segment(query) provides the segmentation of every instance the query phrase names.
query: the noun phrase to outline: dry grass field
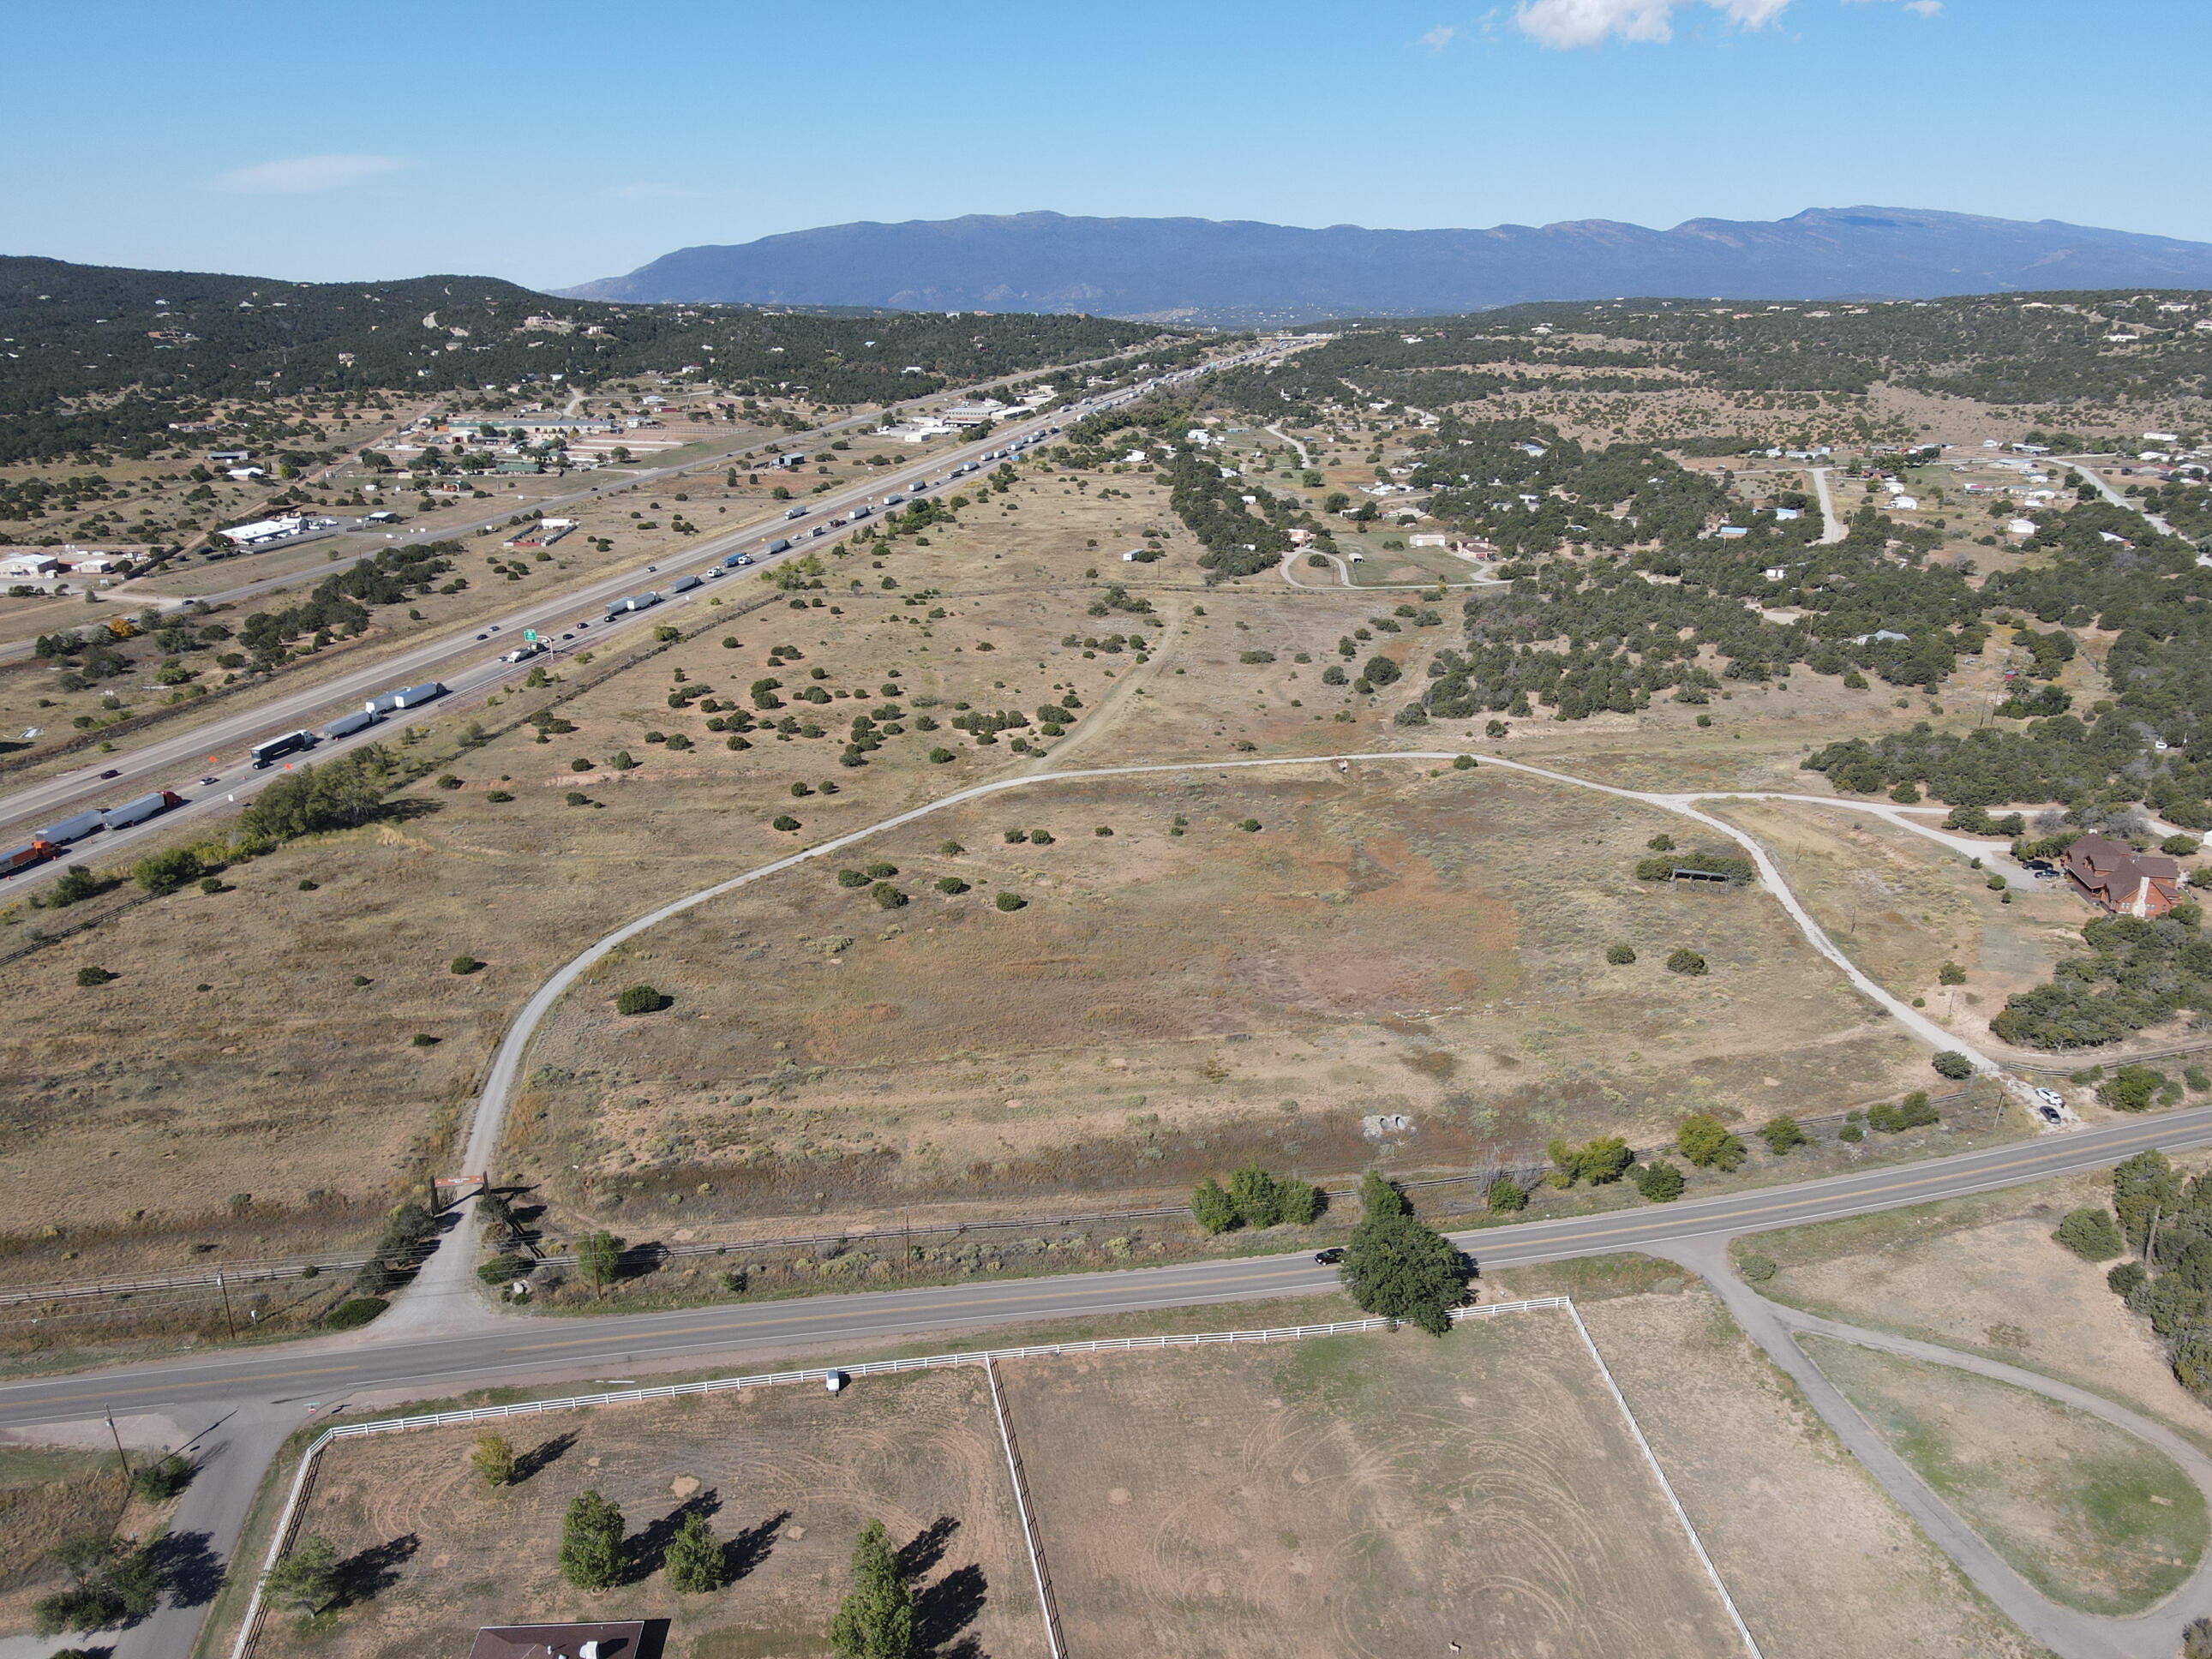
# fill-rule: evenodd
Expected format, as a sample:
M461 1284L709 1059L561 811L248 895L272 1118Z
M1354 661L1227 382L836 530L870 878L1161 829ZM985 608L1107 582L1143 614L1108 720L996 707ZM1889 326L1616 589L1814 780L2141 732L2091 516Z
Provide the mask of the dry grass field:
M509 1435L529 1472L519 1484L490 1490L469 1465L474 1431L432 1431L335 1444L325 1455L301 1529L331 1540L343 1560L352 1603L310 1630L287 1615L271 1619L261 1650L269 1654L449 1659L457 1637L484 1624L642 1618L670 1619L670 1659L810 1659L827 1653L826 1629L848 1583L852 1542L869 1519L882 1519L913 1571L921 1626L932 1650L1012 1656L1042 1651L1042 1626L994 1411L980 1370L867 1379L841 1398L798 1386L518 1420ZM628 1583L599 1595L576 1590L560 1577L555 1558L568 1504L588 1488L623 1510L634 1565ZM717 1594L679 1596L659 1571L659 1553L684 1515L708 1516L734 1581Z
M1760 1648L1770 1659L1820 1659L1842 1653L1937 1659L1967 1654L2000 1659L2032 1659L2043 1652L1982 1601L1940 1551L1842 1447L1797 1392L1700 1285L1686 1289L1677 1269L1634 1294L1581 1302L1583 1318Z
M2118 1617L2145 1612L2187 1582L2203 1553L2208 1533L2204 1496L2169 1457L2113 1425L2010 1384L1844 1342L1808 1335L1801 1340L1808 1353L1866 1419L2006 1561L2049 1597L2088 1613Z
M1980 1045L1992 1042L1987 1024L2012 994L2048 981L2054 961L2080 946L2080 926L2094 912L2055 884L2016 887L2008 903L1987 888L1987 878L1952 850L1863 813L1774 802L1720 803L1717 813L1753 833L1773 855L1786 880L1824 928L1865 972L1898 996L1926 999L1928 1015ZM1966 981L1955 988L1939 984L1939 970L1948 962L1966 969ZM1990 851L2002 853L2007 843L1991 838Z
M74 1534L109 1530L117 1525L127 1504L124 1480L112 1453L10 1447L0 1449L0 1632L24 1632L32 1627L31 1607L36 1599L64 1587L67 1579L52 1557L58 1546Z
M686 913L593 970L552 1018L534 1049L503 1168L591 1216L635 1218L677 1200L685 1225L823 1212L841 1218L914 1204L1178 1187L1250 1158L1317 1175L1352 1172L1379 1150L1402 1169L1531 1160L1551 1138L1621 1131L1650 1143L1699 1106L1750 1119L1826 1097L1839 1104L1901 1083L1914 1063L1759 894L1651 891L1628 873L1659 817L1504 772L1360 766L1066 784L935 817ZM880 860L908 902L888 910L835 875ZM673 1000L661 1015L621 1018L613 994L643 981ZM1712 971L1689 980L1660 965L1677 944L1704 951ZM1610 942L1632 941L1639 960L1625 969L1603 961ZM1368 1118L1407 1116L1380 1150ZM1007 843L1013 827L1052 837Z
M2105 1284L2106 1264L2082 1261L2050 1237L2069 1209L2111 1202L2110 1180L2101 1172L1886 1214L1759 1235L1738 1246L1777 1262L1778 1273L1758 1288L1774 1299L1821 1315L1986 1355L2089 1389L2162 1421L2212 1450L2212 1429L2203 1407L2175 1381L2159 1340ZM2185 1156L2179 1166L2197 1171L2205 1160Z
M1740 1650L1720 1601L1647 1470L1571 1323L1561 1314L1531 1313L1462 1327L1441 1341L1413 1334L1320 1339L1268 1350L1206 1350L1014 1362L1001 1369L1072 1651L1170 1656L1248 1653L1333 1656L1443 1650L1452 1641L1474 1652L1724 1655Z
M1697 1106L1759 1121L1784 1102L1848 1103L1913 1085L1921 1056L1866 1013L1759 895L1651 893L1626 874L1659 817L1490 770L1361 764L1044 787L939 817L704 908L639 941L570 999L538 1044L502 1170L546 1183L566 1222L602 1219L632 1236L789 1217L881 1218L909 1204L1067 1206L1067 1195L1161 1194L1250 1157L1330 1175L1379 1156L1403 1169L1527 1158L1553 1135L1620 1131L1653 1141ZM1391 728L1396 699L1320 684L1341 639L1362 629L1413 673L1456 629L1401 619L1380 595L1293 592L1273 573L1210 591L1154 477L1039 469L919 533L817 546L819 588L789 594L729 578L665 613L686 637L559 664L555 685L421 725L398 751L434 763L382 825L300 842L226 873L224 893L186 890L0 967L0 987L42 1012L0 1044L0 1182L23 1196L0 1275L31 1283L283 1254L364 1237L386 1204L450 1160L453 1130L514 1011L555 968L604 932L672 896L975 782L1059 766L1327 753L1464 739L1465 732ZM1802 750L1811 689L1740 693L1705 731L1674 704L1617 723L1516 721L1499 747L1598 774L1775 780ZM886 911L836 875L881 860L909 902ZM675 999L661 1015L617 1021L608 999L640 980ZM1677 943L1701 949L1714 972L1686 981L1657 965ZM987 744L953 722L1003 709L1026 720ZM881 738L862 767L838 763L858 716ZM547 718L471 747L462 732L535 711ZM43 913L0 911L0 942L24 939ZM1395 1113L1413 1124L1378 1146L1360 1120ZM1167 556L1148 564L1115 557L1152 530ZM685 507L711 528L719 473ZM1638 948L1634 967L1603 964L1615 939ZM85 966L121 977L79 988Z

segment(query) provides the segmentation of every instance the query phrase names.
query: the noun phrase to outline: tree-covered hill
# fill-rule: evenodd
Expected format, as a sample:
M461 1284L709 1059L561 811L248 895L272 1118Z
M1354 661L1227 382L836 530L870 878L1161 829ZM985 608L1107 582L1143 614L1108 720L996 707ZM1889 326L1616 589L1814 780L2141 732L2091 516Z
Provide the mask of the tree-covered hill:
M1258 368L1221 380L1209 394L1270 418L1310 418L1328 406L1364 410L1371 400L1433 410L1505 392L1613 392L1691 387L1716 392L1859 395L1881 383L2003 404L2085 403L2109 405L2212 392L2212 332L2196 326L2212 319L2212 291L2025 293L1912 301L1757 306L1650 298L1597 304L1528 304L1466 316L1346 323L1338 337L1270 372Z
M258 277L84 266L40 258L0 257L0 463L58 459L102 448L127 453L160 441L169 422L197 416L211 401L300 393L435 392L512 384L529 375L550 386L586 390L615 376L695 371L730 391L769 396L804 389L817 403L878 403L924 394L951 384L1113 354L1162 335L1155 325L1071 315L902 313L841 317L726 307L622 306L556 299L490 278L443 275L392 283L301 284Z

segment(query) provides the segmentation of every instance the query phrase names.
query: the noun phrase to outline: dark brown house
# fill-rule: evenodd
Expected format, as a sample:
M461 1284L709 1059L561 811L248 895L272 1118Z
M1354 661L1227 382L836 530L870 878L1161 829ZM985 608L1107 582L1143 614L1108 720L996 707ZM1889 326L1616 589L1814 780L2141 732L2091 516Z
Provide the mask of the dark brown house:
M468 1659L641 1659L647 1626L641 1620L614 1623L531 1625L480 1628Z
M2180 871L2174 859L2159 854L2138 854L2124 845L2098 835L2088 835L2069 846L2063 857L2063 866L2075 890L2111 913L2151 919L2164 915L2174 908L2180 897Z

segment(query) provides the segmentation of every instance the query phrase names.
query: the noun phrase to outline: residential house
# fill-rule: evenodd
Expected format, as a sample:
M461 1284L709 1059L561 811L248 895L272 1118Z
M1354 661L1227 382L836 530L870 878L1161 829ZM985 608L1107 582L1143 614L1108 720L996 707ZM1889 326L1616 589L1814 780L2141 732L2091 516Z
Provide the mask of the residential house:
M2095 834L2081 837L2065 850L2061 862L2076 892L2112 913L2151 919L2164 915L2179 902L2180 871L2174 859L2160 854L2137 854L2124 844Z
M470 1651L469 1659L639 1659L647 1630L644 1620L611 1623L531 1625L480 1628Z

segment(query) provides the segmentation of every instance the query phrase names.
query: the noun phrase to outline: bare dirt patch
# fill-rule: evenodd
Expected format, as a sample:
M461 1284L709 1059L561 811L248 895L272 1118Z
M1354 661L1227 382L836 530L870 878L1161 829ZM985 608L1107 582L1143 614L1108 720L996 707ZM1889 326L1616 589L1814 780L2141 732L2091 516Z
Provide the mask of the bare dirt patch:
M1538 1312L1462 1328L1440 1341L1411 1334L1322 1339L1276 1348L1139 1353L1009 1364L1002 1370L1072 1650L1113 1653L1385 1655L1460 1644L1472 1651L1728 1655L1741 1650L1719 1601L1645 1468L1571 1323Z

